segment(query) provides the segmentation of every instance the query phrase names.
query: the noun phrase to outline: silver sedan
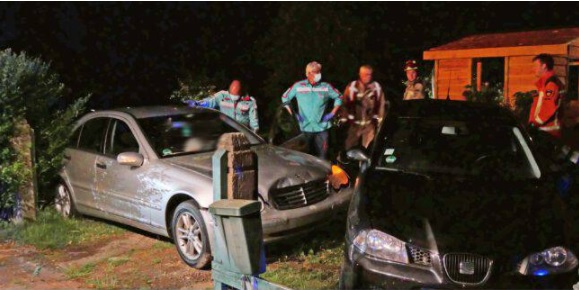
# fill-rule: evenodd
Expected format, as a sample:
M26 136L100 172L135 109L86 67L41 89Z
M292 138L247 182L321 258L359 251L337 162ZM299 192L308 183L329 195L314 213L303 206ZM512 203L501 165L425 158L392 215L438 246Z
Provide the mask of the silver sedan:
M156 234L172 238L183 261L192 267L201 268L207 266L211 259L211 241L213 221L206 208L213 202L212 167L212 157L219 137L225 133L238 132L245 134L258 158L258 188L259 198L262 203L262 219L265 242L287 238L313 229L327 221L337 212L347 206L351 196L351 188L346 185L340 190L335 190L329 183L328 179L347 181L347 177L339 168L331 167L330 163L306 154L267 144L250 130L218 111L180 107L144 107L92 112L81 118L75 127L71 144L65 151L65 162L56 194L56 208L65 216L83 214L123 223Z

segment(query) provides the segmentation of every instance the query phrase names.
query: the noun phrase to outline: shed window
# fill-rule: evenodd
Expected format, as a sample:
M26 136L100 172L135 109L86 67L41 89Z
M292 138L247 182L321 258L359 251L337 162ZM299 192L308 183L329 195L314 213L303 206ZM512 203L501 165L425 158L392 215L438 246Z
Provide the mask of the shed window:
M504 69L504 58L479 58L473 59L472 76L472 86L479 91L486 86L493 88L500 87L502 88L505 79L504 74L505 74Z

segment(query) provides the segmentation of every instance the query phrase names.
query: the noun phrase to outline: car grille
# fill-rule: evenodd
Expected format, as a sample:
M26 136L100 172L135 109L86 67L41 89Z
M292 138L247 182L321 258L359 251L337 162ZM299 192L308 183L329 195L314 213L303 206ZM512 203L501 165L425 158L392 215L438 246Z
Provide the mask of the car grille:
M450 254L446 254L443 259L445 270L450 280L456 283L472 285L476 285L484 283L490 273L492 265L492 260L478 255L452 253ZM464 268L470 268L470 274L464 274ZM463 263L463 273L461 273L461 263Z
M319 180L297 186L293 186L274 190L270 193L270 197L273 199L275 207L281 210L297 208L316 203L325 199L328 195L328 184L326 180Z
M426 266L430 266L431 264L431 255L429 251L413 245L407 244L407 248L410 260L410 263Z

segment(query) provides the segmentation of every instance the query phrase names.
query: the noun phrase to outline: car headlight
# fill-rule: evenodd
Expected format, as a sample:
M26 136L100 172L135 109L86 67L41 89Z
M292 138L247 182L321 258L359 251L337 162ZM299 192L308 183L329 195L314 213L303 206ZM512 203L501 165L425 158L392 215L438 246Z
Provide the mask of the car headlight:
M553 247L540 252L534 253L522 260L519 266L518 272L524 275L544 276L551 274L568 272L573 270L578 266L578 261L575 255L568 249L558 246L560 247Z
M332 187L336 190L340 189L343 186L347 186L349 183L349 178L347 174L343 169L336 165L332 165L331 167L332 173L329 177L329 180Z
M405 244L404 242L392 236L377 230L369 230L371 231L361 230L353 241L353 245L362 253L384 260L392 261L402 263L409 263Z

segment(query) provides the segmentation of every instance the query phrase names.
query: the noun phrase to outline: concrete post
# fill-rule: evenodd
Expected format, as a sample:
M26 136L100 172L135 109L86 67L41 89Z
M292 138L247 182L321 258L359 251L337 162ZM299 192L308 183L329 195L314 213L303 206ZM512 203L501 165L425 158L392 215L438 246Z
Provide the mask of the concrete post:
M19 160L24 163L25 166L30 174L29 178L19 187L18 197L21 202L21 208L16 211L22 210L22 217L29 220L36 220L37 180L36 182L35 159L34 132L25 119L23 119L15 124L16 137L11 139L11 144L17 152Z
M227 151L227 176L226 180L227 186L227 199L234 199L257 200L257 159L254 152L250 150L249 142L243 133L227 133L222 136L218 143L218 148Z

